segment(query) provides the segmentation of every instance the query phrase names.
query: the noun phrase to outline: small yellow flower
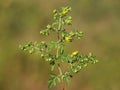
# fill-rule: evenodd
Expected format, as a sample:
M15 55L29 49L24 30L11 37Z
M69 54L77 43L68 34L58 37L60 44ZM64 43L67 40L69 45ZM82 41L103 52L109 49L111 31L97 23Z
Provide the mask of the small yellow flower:
M71 57L76 56L78 53L78 51L74 51L73 53L72 51Z
M68 11L67 10L63 10L62 13L62 15L66 15Z
M78 51L74 51L72 54L73 56L74 54L74 56L78 54Z
M70 36L66 36L65 39L65 41L70 42L72 41L72 38Z

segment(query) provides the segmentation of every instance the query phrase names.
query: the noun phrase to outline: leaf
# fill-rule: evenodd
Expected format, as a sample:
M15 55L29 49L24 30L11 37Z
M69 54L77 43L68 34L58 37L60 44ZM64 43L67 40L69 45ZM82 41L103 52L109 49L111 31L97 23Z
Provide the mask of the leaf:
M64 75L64 79L67 85L71 84L70 83L70 77L71 79L70 75L66 75L65 77Z
M64 46L63 45L59 45L60 55L64 53Z
M61 80L60 77L57 77L57 80L60 84Z
M68 55L66 56L66 60L68 63L72 63L73 62L72 58Z
M48 45L46 49L47 53L48 52L52 49L57 47L57 42L53 41L51 41Z
M51 88L55 86L56 86L56 82L60 82L59 83L61 82L59 75L53 74L54 73L50 74L51 79L47 82L49 83L48 87Z
M49 83L48 88L50 88L55 87L56 83L54 79L52 79L47 82Z
M55 65L52 65L51 67L51 71L53 71L55 67Z
M31 55L34 51L34 48L31 48L31 50L29 50L29 52Z
M52 73L51 75L50 73L50 77L54 78L55 77L58 75Z

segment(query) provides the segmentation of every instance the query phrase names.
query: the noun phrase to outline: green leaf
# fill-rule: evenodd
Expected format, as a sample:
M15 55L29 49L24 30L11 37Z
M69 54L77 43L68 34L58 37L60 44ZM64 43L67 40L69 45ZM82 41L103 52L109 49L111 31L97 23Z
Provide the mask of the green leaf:
M64 79L67 85L71 84L70 83L70 77L71 79L70 75L66 75L65 74Z
M51 88L56 86L56 83L54 79L52 79L48 81L49 85L48 84L48 88Z
M29 53L31 54L35 51L33 47L30 51L29 49Z
M50 52L50 50L57 47L57 42L53 41L52 41L47 45L46 52Z
M53 71L55 67L55 65L52 65L51 67L51 71Z
M54 73L50 74L51 79L49 79L48 83L49 83L48 87L51 88L57 85L56 84L58 81L60 84L61 80L59 76L60 75L53 74Z
M51 73L50 76L51 77L53 78L57 76L56 74Z
M64 46L62 45L63 44L59 45L60 56L61 55L64 53Z
M61 80L60 77L57 77L57 80L60 84Z
M47 29L50 29L48 30L52 29L52 26L48 24L47 27Z
M49 86L47 87L51 88L54 87L56 82L55 83L55 78L51 78L50 80L49 78L49 82L48 80Z

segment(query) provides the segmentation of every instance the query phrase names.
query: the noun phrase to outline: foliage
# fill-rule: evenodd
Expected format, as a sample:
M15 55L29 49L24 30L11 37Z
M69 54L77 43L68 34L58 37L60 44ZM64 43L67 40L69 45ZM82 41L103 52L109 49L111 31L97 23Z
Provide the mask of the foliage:
M51 68L51 72L50 77L51 77L48 82L50 82L49 83L48 87L51 88L57 85L55 84L58 83L62 83L66 82L66 84L69 84L70 80L74 75L74 73L76 73L80 72L80 70L88 65L89 63L94 64L98 61L95 56L91 53L87 54L89 55L84 55L76 50L71 53L67 54L65 54L65 43L69 43L73 42L75 38L80 39L82 38L83 34L83 32L77 30L67 31L65 27L65 26L69 26L72 25L72 17L67 14L71 11L71 7L63 7L59 10L53 10L54 16L53 15L54 21L52 24L48 24L46 27L46 29L40 31L40 34L43 35L47 36L51 33L49 32L55 32L57 35L57 39L56 41L52 41L48 43L44 42L46 41L41 41L40 43L34 42L29 42L24 45L20 45L20 48L24 51L28 51L30 54L37 53L47 62L49 62ZM53 74L54 69L57 68L59 73L54 74L56 73L54 72ZM65 70L62 66L62 65L66 65L67 63L67 66ZM53 52L55 53L50 53Z

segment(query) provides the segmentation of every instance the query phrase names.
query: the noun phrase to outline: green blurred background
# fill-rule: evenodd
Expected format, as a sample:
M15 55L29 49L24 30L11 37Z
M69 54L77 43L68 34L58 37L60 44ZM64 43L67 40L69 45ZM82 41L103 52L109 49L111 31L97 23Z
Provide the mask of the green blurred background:
M39 41L47 39L46 37L41 37L38 32L45 27L45 26L53 21L52 16L52 11L54 8L58 8L62 6L68 5L72 7L72 11L71 14L73 18L73 27L77 28L85 33L84 38L79 41L76 41L68 47L68 51L70 52L76 49L83 53L93 52L97 57L100 62L95 65L90 65L85 69L84 69L77 75L72 79L70 86L65 89L68 90L120 90L120 52L120 0L0 0L0 90L48 90L47 85L48 85L47 81L49 78L49 66L36 55L30 55L22 51L18 48L19 44L23 44L28 41ZM58 86L51 90L61 90L58 84ZM54 35L50 35L49 39L53 39Z

